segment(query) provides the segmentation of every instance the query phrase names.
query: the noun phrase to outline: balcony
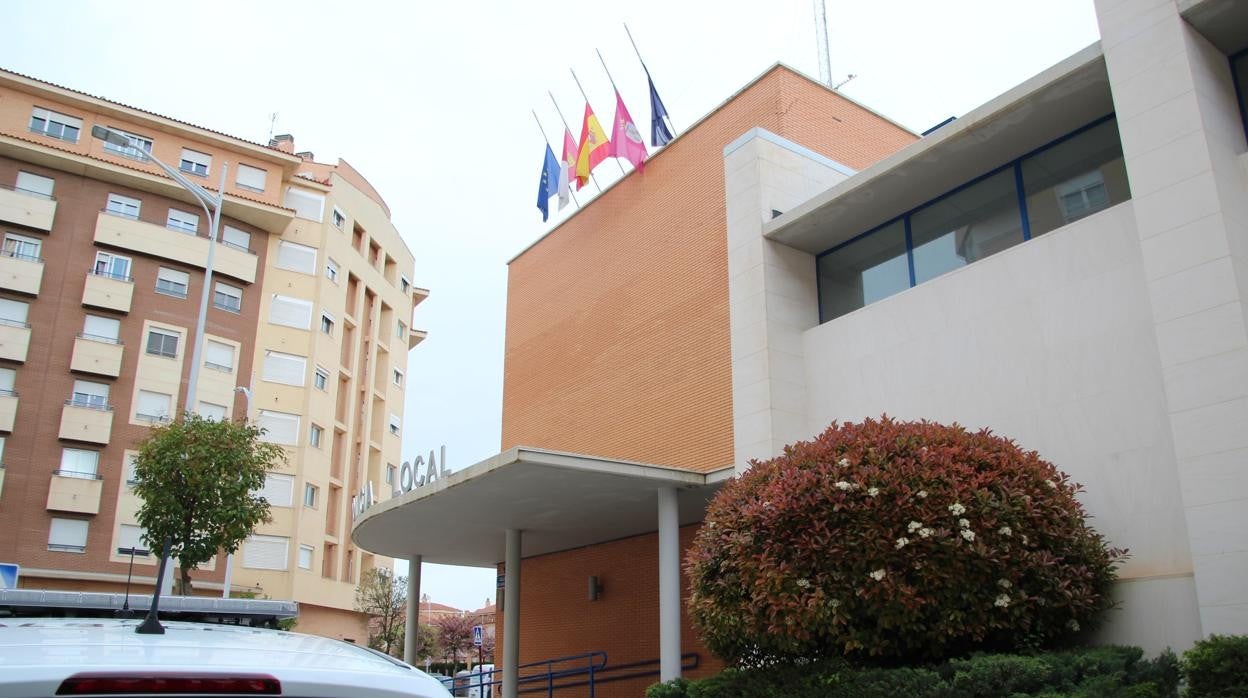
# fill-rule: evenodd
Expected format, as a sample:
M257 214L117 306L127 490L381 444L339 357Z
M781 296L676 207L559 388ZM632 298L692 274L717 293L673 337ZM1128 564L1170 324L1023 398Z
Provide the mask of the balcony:
M107 309L126 313L130 311L134 287L133 280L129 277L122 277L105 274L97 274L93 272L88 274L81 303L85 306Z
M29 345L31 332L29 324L7 319L0 319L0 358L18 362L25 362Z
M90 335L80 334L75 340L70 367L72 371L115 377L119 376L121 368L124 349L123 345L117 340Z
M57 204L55 200L36 193L0 187L0 222L51 232Z
M59 431L59 438L100 444L106 444L110 441L113 412L111 406L99 407L67 400L63 409Z
M103 482L99 475L57 470L52 475L46 508L51 511L98 515Z
M206 268L210 243L208 239L172 230L163 226L102 211L98 215L93 239L98 243L187 264L202 269ZM257 257L249 252L217 242L214 260L214 272L232 277L248 283L256 281Z
M427 332L422 330L414 329L409 329L409 336L408 338L409 350L415 347L427 338Z
M14 391L0 389L0 431L12 433L19 401L18 394Z
M33 296L37 296L40 290L44 264L42 259L4 251L0 256L0 289L12 291Z

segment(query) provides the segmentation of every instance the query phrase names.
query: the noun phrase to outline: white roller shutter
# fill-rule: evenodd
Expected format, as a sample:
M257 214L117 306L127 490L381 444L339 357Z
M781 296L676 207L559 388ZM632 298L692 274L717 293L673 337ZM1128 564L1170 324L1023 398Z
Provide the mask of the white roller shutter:
M228 372L232 372L234 363L234 348L230 345L212 340L206 340L204 347L204 359L205 365L217 370Z
M270 317L270 323L292 327L306 330L310 329L313 307L312 301L274 294L271 304Z
M297 445L300 428L300 416L293 414L260 409L257 425L266 430L260 439L266 442L287 445Z
M259 569L282 570L287 569L287 557L289 541L287 537L254 534L245 541L243 548L243 564L244 568Z
M51 523L48 544L49 548L61 550L83 551L86 545L88 530L88 520L52 518Z
M274 351L268 351L265 356L262 371L262 380L266 381L298 386L304 386L307 361L306 357Z
M265 188L267 173L264 169L254 167L239 163L236 176L236 183L240 186L256 191L263 192Z
M291 507L293 503L293 488L294 476L271 472L267 473L263 488L257 493L266 499L272 506Z
M288 188L284 200L284 206L293 209L297 217L313 220L318 222L322 222L325 200L323 196L304 190L293 188Z
M283 240L279 242L278 254L275 266L279 268L311 275L316 274L317 264L317 248Z

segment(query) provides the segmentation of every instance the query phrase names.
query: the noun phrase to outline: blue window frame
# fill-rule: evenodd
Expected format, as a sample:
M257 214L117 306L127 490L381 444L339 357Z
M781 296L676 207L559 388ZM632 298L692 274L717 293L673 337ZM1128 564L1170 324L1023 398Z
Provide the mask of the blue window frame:
M1131 198L1115 117L1111 113L957 187L819 255L816 260L820 322L825 322L1065 225Z

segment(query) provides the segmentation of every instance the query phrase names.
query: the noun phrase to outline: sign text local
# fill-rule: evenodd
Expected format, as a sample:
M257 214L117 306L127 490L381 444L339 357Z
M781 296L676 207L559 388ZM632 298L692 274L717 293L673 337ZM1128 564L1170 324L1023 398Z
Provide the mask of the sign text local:
M403 463L399 470L397 481L392 483L394 487L392 497L432 483L449 475L446 466L446 446L442 445L437 455L431 449L427 461L419 455L412 461ZM355 519L376 502L372 481L367 481L360 491L352 498L352 518Z

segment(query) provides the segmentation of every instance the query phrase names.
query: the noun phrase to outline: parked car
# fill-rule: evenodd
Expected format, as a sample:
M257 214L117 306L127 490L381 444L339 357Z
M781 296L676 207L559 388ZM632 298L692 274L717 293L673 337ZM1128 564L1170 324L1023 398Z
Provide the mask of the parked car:
M160 633L137 633L145 618L98 617L99 605L107 610L109 594L72 594L52 592L67 597L105 597L103 602L37 606L5 604L5 597L21 596L20 591L0 591L0 698L59 696L265 695L310 698L446 698L451 694L440 682L411 666L377 651L342 641L249 625L257 617L231 617L228 601L217 599L162 597L162 603L182 610L171 610L170 615L184 619L199 602L211 607L203 617L231 623L226 625L186 620L159 620ZM254 612L256 601L245 601Z

